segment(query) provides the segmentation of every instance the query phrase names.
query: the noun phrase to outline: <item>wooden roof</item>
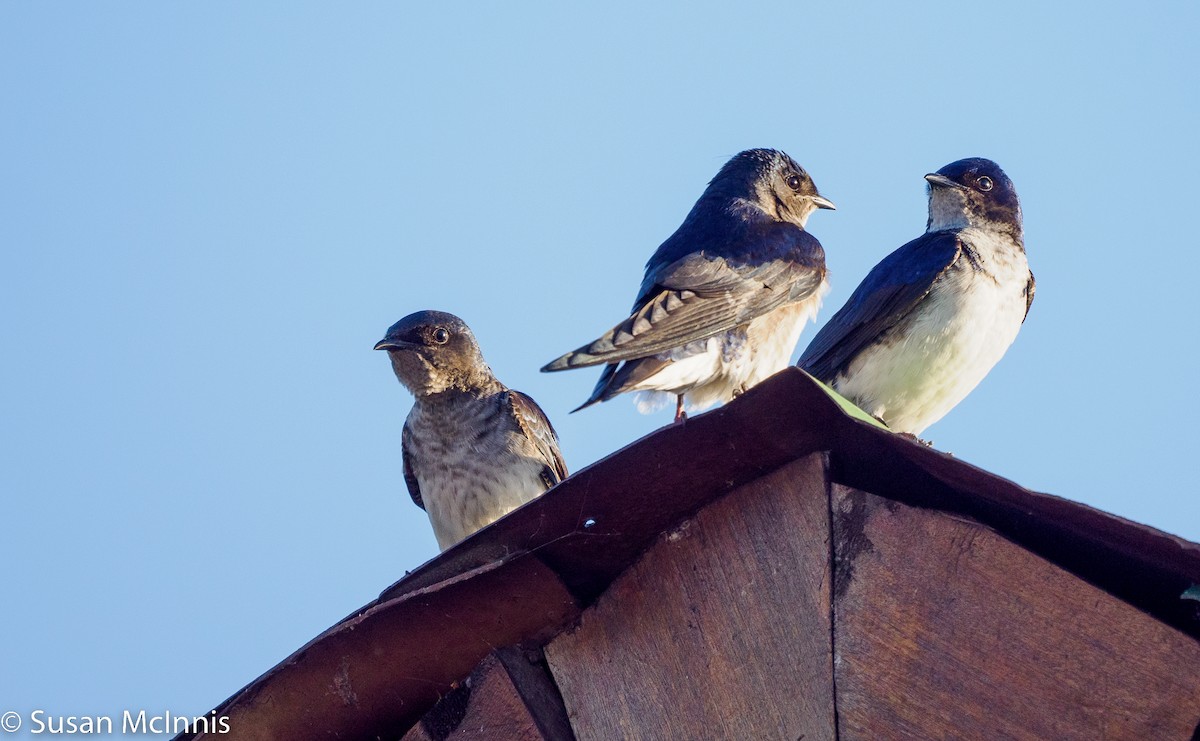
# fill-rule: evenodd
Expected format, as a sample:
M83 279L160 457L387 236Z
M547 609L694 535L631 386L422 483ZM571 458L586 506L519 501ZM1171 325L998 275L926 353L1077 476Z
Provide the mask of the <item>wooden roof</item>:
M856 562L843 556L887 540L889 519L872 515L883 505L932 512L982 525L1035 560L1030 562L998 546L971 573L981 580L992 564L1029 571L1035 561L1081 579L1098 594L1111 595L1172 633L1181 632L1200 645L1200 603L1180 597L1200 579L1200 546L1077 503L1034 492L947 455L848 416L820 385L798 369L788 369L718 410L660 430L578 472L546 494L421 566L221 704L215 712L229 717L237 738L395 738L401 735L495 648L517 644L542 645L579 621L584 610L599 615L613 597L596 600L628 571L665 534L735 489L742 508L756 485L785 468L793 477L811 469L814 454L823 462L817 479L838 485L820 507L839 507L824 542L801 544L791 558L830 562L830 536L836 540L841 568L828 567L828 599L867 600L850 577ZM586 656L589 647L562 636L547 653L565 694L570 681L565 656ZM896 548L915 564L909 579L933 579L940 561L904 551L902 538ZM770 591L803 601L806 582L782 579ZM732 541L688 557L738 558ZM767 516L760 527L786 516L806 521L801 510ZM884 690L867 682L859 690L872 698ZM871 635L883 629L866 618L860 629ZM936 527L940 534L954 530L943 517ZM879 614L887 618L888 599L880 600ZM911 517L907 528L925 527ZM943 583L956 577L940 572ZM853 645L857 632L844 636Z

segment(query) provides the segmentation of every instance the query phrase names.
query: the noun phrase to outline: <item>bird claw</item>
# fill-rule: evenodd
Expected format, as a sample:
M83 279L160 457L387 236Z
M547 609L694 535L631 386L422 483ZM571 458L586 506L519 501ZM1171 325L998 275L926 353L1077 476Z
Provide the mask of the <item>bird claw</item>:
M920 438L912 433L908 432L900 432L899 435L909 440L927 447L933 447L932 441L927 440Z

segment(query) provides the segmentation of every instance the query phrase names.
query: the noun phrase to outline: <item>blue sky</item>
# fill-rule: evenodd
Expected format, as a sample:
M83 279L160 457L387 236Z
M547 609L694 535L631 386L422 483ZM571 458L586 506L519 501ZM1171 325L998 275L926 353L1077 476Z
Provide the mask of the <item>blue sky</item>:
M595 371L540 375L538 367L621 319L636 291L644 264L727 158L745 147L780 147L805 166L839 210L814 214L808 226L825 246L834 288L818 321L828 319L875 262L925 228L924 174L965 156L988 156L1006 168L1023 200L1028 256L1039 283L1036 303L1014 347L972 396L925 434L940 448L1017 481L1200 541L1200 505L1192 473L1198 441L1187 394L1196 379L1199 256L1194 227L1200 168L1200 5L1179 1L1140 7L1110 3L921 4L609 3L591 10L550 3L498 5L293 3L4 3L0 12L0 523L0 711L114 714L129 708L199 715L437 552L424 514L410 504L400 473L400 428L411 401L373 345L393 321L419 308L450 310L470 323L499 378L538 399L558 428L568 465L575 470L670 421L669 412L642 417L625 398L567 416L589 394Z

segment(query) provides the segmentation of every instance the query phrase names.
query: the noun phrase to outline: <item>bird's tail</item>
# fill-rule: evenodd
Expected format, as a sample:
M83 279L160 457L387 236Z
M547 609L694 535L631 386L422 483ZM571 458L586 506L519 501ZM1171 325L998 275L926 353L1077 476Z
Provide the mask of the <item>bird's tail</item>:
M728 300L704 301L692 290L664 289L641 305L627 318L593 341L559 357L541 368L542 372L550 372L648 357L698 338L714 335L745 322L738 317L738 312L728 306Z
M673 361L652 357L610 364L605 367L589 399L571 412L578 411L599 402L608 400L622 393L634 390L644 381L657 373ZM639 404L639 408L645 405Z
M615 363L605 366L596 384L590 397L582 404L570 412L574 413L600 402L606 400L605 392L610 384L618 369L618 364Z

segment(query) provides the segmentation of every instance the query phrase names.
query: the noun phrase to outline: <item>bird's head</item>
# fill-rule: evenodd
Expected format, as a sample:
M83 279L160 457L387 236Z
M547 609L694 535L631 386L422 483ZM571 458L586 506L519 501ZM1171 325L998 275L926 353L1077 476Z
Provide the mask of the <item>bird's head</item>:
M836 209L832 202L820 195L812 179L804 169L784 152L771 149L752 149L741 152L726 163L709 185L709 191L735 197L735 205L748 203L778 221L791 222L803 228L810 214L819 209Z
M1008 230L1020 238L1022 218L1020 205L1013 183L997 164L985 158L969 158L954 162L925 177L929 185L929 218L926 231L936 231L972 226Z
M461 319L449 313L427 310L410 314L390 327L384 338L375 345L374 350L386 350L397 378L414 396L426 396L452 389L475 391L497 384L494 376L484 360L473 333Z

